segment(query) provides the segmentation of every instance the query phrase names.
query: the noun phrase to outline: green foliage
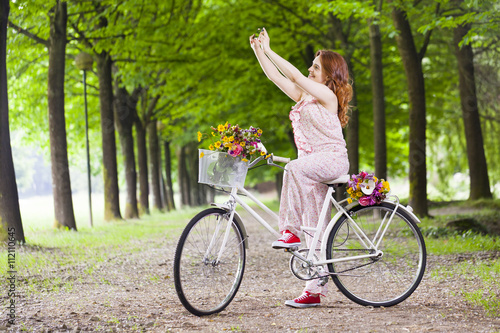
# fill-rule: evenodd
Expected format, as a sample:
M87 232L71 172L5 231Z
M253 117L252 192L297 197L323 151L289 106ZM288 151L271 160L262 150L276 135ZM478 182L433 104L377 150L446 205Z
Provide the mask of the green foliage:
M211 125L227 121L244 127L255 126L262 128L264 145L278 155L296 157L290 139L291 129L288 113L293 103L262 72L249 46L248 37L264 25L269 31L273 48L305 73L310 64L308 50L330 48L351 56L360 122L360 169L373 170L373 123L368 24L379 23L382 35L387 131L388 172L391 177L407 177L408 167L408 101L405 75L394 37L397 33L392 23L391 13L393 6L401 6L407 13L414 32L417 47L422 47L426 33L433 32L423 63L426 83L428 157L429 183L436 191L430 193L431 198L442 199L457 198L452 176L457 173L467 175L468 168L458 92L458 77L456 61L453 54L451 29L459 24L472 23L472 30L462 43L471 43L476 51L476 61L479 103L491 183L499 183L500 176L493 172L500 167L499 117L496 96L500 95L499 53L497 37L499 4L494 1L464 1L460 8L453 7L449 0L411 2L395 1L377 8L378 1L321 1L313 3L300 0L282 1L222 1L218 0L178 1L149 1L127 0L118 2L106 0L102 1L68 1L68 36L65 95L68 144L71 164L84 170L84 124L82 72L75 67L74 58L82 50L94 55L104 50L110 53L116 67L114 74L130 93L140 86L144 91L138 105L140 117L145 121L158 120L162 123L162 137L171 142L172 148L196 141L196 131L206 132ZM11 129L20 136L25 144L40 146L48 152L47 85L47 48L10 27L8 31L8 78ZM51 2L17 0L11 4L10 21L42 39L48 39ZM87 72L88 106L93 175L100 173L101 143L97 76L94 70ZM348 43L342 44L332 29L331 16L340 18ZM269 169L258 178L250 174L250 181L273 179L273 171ZM159 100L152 113L148 113L148 107L157 95Z

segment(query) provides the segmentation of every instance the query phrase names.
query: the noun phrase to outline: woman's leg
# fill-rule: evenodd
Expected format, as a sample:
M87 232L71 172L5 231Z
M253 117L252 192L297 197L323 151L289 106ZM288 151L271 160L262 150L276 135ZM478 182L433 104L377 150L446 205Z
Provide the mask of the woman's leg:
M314 227L316 225L327 188L327 186L319 183L336 178L347 172L348 166L348 162L338 158L335 153L318 153L314 154L306 155L287 164L284 176L281 197L279 217L279 227L280 231L288 230L298 236L301 236L300 226L307 221L312 221Z
M327 185L320 183L337 178L348 172L348 163L347 158L340 157L333 153L319 153L307 155L289 163L285 172L281 197L281 202L279 220L280 231L288 230L298 236L301 236L301 225L312 227L316 228L328 188ZM305 290L312 294L327 295L327 286L318 285L319 279L307 281ZM330 218L331 210L330 206L326 215L326 220L321 231L320 240ZM311 246L312 236L306 235L306 242L309 248ZM318 243L316 248L320 248L320 243Z
M309 195L309 205L305 212L303 222L304 226L313 227L317 226L325 198L328 190L328 186L321 183L317 183ZM323 287L318 283L322 282L318 279L307 281L304 290L312 294L320 294L326 297L328 290L326 283ZM319 258L319 250L321 247L321 240L331 216L331 205L329 205L326 214L325 220L321 232L320 230L319 240L316 245L317 253ZM314 234L305 236L307 247L311 249Z

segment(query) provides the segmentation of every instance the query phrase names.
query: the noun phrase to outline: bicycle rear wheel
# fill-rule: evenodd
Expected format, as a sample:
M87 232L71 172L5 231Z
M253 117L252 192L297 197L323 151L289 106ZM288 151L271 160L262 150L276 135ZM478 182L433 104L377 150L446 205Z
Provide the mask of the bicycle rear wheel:
M188 311L197 316L209 315L220 312L228 306L236 294L242 281L246 255L243 234L238 224L232 220L229 231L229 236L221 257L217 260L229 221L227 212L217 208L211 208L197 214L188 224L182 234L177 245L174 261L174 278L176 291L181 302Z
M411 295L421 282L426 267L426 250L424 240L421 233L412 217L402 210L397 210L378 248L384 254L380 257L344 261L328 264L329 271L340 275L332 275L332 279L341 292L347 297L356 303L367 306L392 306L401 302ZM335 259L358 255L365 255L371 253L361 242L348 218L344 215L339 219L329 235L327 245L327 259ZM372 242L384 218L388 221L396 205L385 202L379 205L366 207L358 205L349 211L352 218Z

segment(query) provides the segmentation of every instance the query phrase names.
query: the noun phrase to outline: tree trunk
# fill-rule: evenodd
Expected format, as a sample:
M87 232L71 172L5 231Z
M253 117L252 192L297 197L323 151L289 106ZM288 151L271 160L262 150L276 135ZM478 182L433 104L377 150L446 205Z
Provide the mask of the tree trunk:
M348 66L352 87L353 95L350 104L352 106L350 116L349 122L344 131L349 162L350 165L349 170L349 174L358 173L359 167L359 120L357 104L357 96L354 71L351 59L355 50L349 42L349 35L345 33L343 29L344 23L339 18L332 14L329 15L330 28L327 35L331 44L330 47L334 50L337 39L340 43L341 47L344 51L344 58Z
M18 193L13 162L10 140L9 117L8 99L7 78L6 61L7 27L8 18L10 10L9 0L0 0L0 162L0 242L8 241L11 236L18 242L25 243L24 233L20 211Z
M163 208L161 197L160 177L159 156L159 146L158 139L157 122L153 121L148 124L147 130L148 134L149 152L149 164L150 166L149 171L151 175L151 186L153 197L153 207L161 211Z
M114 123L113 100L112 77L112 64L111 57L106 51L102 51L97 57L97 68L99 80L99 93L101 120L103 160L104 201L104 217L105 221L121 219L119 203L119 193L117 169L116 147Z
M143 124L141 120L137 120L136 125L137 150L138 154L139 183L139 188L140 192L139 199L139 214L149 214L149 196L148 163L147 150L145 125Z
M138 218L139 216L137 200L137 177L135 161L133 130L134 122L136 118L136 111L137 99L130 95L126 89L119 87L119 80L115 80L115 87L116 96L115 103L115 119L116 125L119 135L122 153L124 157L125 171L125 177L127 189L127 196L125 210L125 218L128 219Z
M488 171L484 148L483 138L478 108L474 68L474 56L472 48L470 44L460 47L459 44L470 29L470 25L460 25L454 29L454 39L455 51L458 63L459 79L459 87L466 142L469 168L470 186L470 194L469 199L474 200L482 198L492 198L489 183Z
M378 178L387 179L387 161L386 138L385 104L385 96L383 78L382 47L382 44L379 25L372 23L369 28L370 44L370 66L372 90L373 116L374 122L374 141L375 163L375 173Z
M166 179L165 184L165 198L167 209L170 211L175 209L174 193L173 188L172 176L171 161L170 142L165 139L164 146L165 168Z
M186 150L187 150L186 146L182 146L178 151L178 180L180 189L181 199L181 204L183 207L191 205L190 196L190 186L189 175L187 167L186 159Z
M71 187L67 149L67 138L65 124L64 86L65 72L65 61L67 18L67 2L57 1L50 14L50 33L48 49L49 55L48 84L48 104L51 158L52 180L55 216L54 226L76 230L76 225L73 208Z
M409 160L410 204L413 208L415 213L420 216L428 216L427 189L426 166L426 108L424 79L421 62L421 56L417 52L409 22L407 18L406 12L398 8L394 8L392 15L395 26L399 33L397 37L397 43L407 78L409 102L410 106L409 115Z
M188 175L191 200L190 198L190 206L199 206L206 203L206 198L204 195L204 191L201 187L201 184L198 183L198 173L199 159L197 145L198 147L198 142L193 143L186 144L186 166Z

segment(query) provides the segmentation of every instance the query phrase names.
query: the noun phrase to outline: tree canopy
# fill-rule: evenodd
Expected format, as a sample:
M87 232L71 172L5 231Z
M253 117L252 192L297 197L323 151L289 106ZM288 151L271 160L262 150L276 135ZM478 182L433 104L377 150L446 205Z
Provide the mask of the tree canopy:
M390 15L394 7L403 10L412 29L416 47L426 47L421 60L425 86L426 116L426 147L427 183L433 186L429 193L431 199L453 199L469 185L456 182L455 174L468 174L465 133L461 116L457 60L454 54L453 31L457 26L471 25L460 45L472 45L477 86L478 106L492 191L497 195L500 178L494 171L500 167L498 97L500 93L499 63L500 43L497 33L500 24L499 3L495 1L464 0L366 1L238 0L227 1L217 0L151 1L127 0L67 1L68 17L65 82L65 112L70 165L83 165L84 149L83 88L80 71L74 66L74 59L82 50L95 56L105 50L113 61L113 78L131 94L136 88L141 91L137 109L138 117L145 122L158 122L161 138L175 147L196 143L196 131L208 132L211 127L227 121L244 127L257 126L264 130L263 139L269 150L277 154L294 157L295 152L291 138L292 131L288 115L292 102L263 74L249 46L248 38L264 25L268 31L273 49L305 73L318 49L333 49L350 58L356 91L356 110L359 122L359 170L374 170L373 121L370 58L370 24L379 25L382 45L388 179L409 176L409 103L406 76L396 39L399 33ZM7 72L11 130L22 135L24 143L48 148L47 94L48 54L43 42L49 38L48 17L55 3L39 0L12 0L7 41ZM99 174L101 161L99 97L99 83L96 67L87 75L90 131L93 174ZM271 172L252 176L255 182L273 178Z

